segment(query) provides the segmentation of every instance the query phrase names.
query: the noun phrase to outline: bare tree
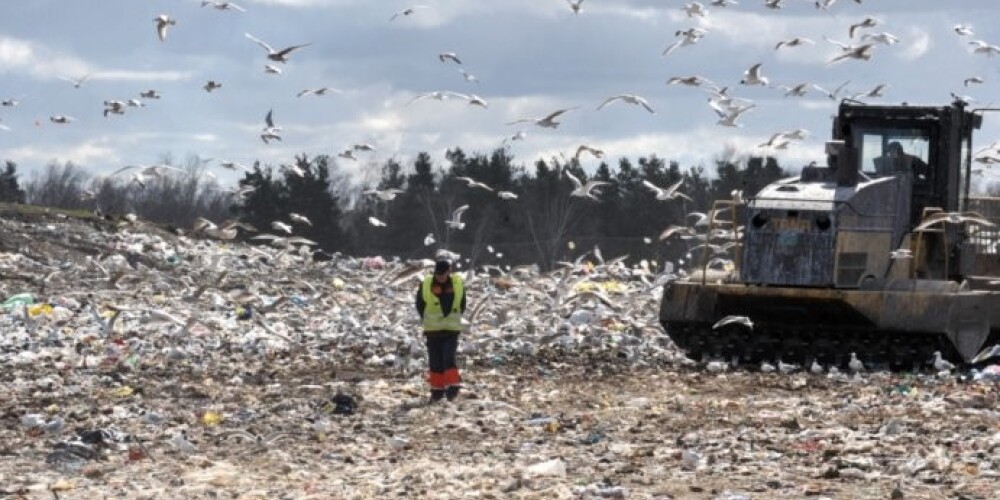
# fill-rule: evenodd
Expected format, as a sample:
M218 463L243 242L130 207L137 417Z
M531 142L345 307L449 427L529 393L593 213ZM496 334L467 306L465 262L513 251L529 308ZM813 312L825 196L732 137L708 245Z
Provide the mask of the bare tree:
M27 202L31 204L69 209L77 209L86 207L84 194L85 190L84 185L91 175L71 162L60 164L52 162L40 173L35 173L25 187Z

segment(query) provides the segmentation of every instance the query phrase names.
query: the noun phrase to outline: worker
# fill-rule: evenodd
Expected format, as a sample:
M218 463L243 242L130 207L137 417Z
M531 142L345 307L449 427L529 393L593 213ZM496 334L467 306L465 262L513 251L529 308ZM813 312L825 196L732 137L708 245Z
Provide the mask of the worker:
M927 164L918 157L906 153L901 144L897 141L892 141L887 144L885 152L882 156L874 159L877 173L881 175L893 175L899 173L908 173L918 179L923 180L929 172Z
M440 258L435 262L434 273L423 280L416 294L416 307L422 319L428 354L428 380L431 390L430 403L435 403L446 397L452 402L459 394L461 379L456 362L456 354L459 335L463 328L463 320L462 316L466 309L467 299L461 277L452 274L452 265L449 259Z

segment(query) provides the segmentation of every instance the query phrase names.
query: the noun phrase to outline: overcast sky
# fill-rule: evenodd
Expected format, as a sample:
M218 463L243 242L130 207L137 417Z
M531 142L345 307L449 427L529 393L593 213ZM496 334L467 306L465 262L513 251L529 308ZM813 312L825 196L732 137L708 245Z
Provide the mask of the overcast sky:
M440 162L449 147L486 153L522 129L527 137L509 144L517 160L524 163L574 152L581 143L604 150L611 161L654 154L684 165L708 165L728 148L740 154L769 152L756 147L775 132L803 128L812 132L807 140L775 154L785 167L796 168L812 159L821 160L836 103L815 90L804 97L785 97L781 88L739 85L744 70L758 62L772 86L812 82L830 90L849 80L845 94L867 92L879 84L889 84L884 97L870 102L946 104L951 92L974 97L979 105L1000 104L1000 58L972 52L971 40L1000 44L997 0L840 0L822 11L810 0L784 0L780 9L765 8L763 0L745 0L722 9L702 0L708 15L689 17L678 0L585 0L575 15L566 0L247 0L235 2L247 12L202 7L200 0L8 0L0 2L0 99L19 100L18 106L0 108L0 158L13 159L27 172L53 161L72 161L100 174L126 165L156 163L166 152L180 159L192 154L250 164L255 158L276 165L301 152L332 155L358 142L374 145L375 153L358 153L359 161L338 159L338 164L361 173L390 157L406 162L424 150ZM736 128L719 126L705 89L665 84L670 77L700 75L757 104ZM884 32L900 38L897 44L876 46L873 59L826 63L841 50L823 38L860 45L862 34ZM128 100L154 88L163 97L109 118L102 115L104 100ZM277 48L306 43L313 44L291 53L288 64L273 63L245 33L250 33ZM661 56L678 31L697 26L708 32L700 42ZM411 100L431 90L478 94L489 104L486 110L456 98ZM523 118L537 118L566 107L559 129L505 124ZM619 101L595 110L607 98L624 92L645 96L655 113ZM265 145L258 137L271 108L284 140ZM1000 137L1000 117L988 117L976 144L986 144ZM153 19L163 13L177 20L161 43ZM775 50L776 42L798 36L811 38L816 44ZM323 87L339 89L341 94L295 97L300 90ZM879 23L848 37L848 28L870 15ZM50 115L69 115L77 120L64 126L50 122ZM78 88L59 77L93 75ZM961 37L953 29L958 23L971 26L976 34ZM455 52L463 64L438 60L441 52ZM210 79L224 85L210 94L201 88ZM392 14L417 5L425 6L389 22ZM263 72L268 62L284 70L280 76ZM986 82L965 87L962 80L975 75ZM223 183L236 177L218 168ZM467 83L459 68L479 78ZM586 169L599 162L584 156Z

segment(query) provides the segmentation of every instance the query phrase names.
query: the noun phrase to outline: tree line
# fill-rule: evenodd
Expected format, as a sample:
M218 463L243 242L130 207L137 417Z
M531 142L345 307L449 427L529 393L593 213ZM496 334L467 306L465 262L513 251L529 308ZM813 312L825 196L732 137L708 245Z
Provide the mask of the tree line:
M241 231L238 238L247 240L260 233L282 234L272 227L274 220L292 224L294 235L313 240L323 251L413 259L431 257L439 247L458 253L472 265L538 263L544 270L596 248L607 258L628 254L633 262L640 259L673 260L684 257L696 242L674 239L659 241L658 236L665 227L692 223L689 212L708 212L713 200L730 199L737 189L748 197L770 182L788 175L773 158L750 157L735 161L715 160L713 177L701 166L684 168L653 155L633 161L623 157L613 164L602 160L589 174L577 158L540 159L529 166L516 162L508 148L470 155L458 148L446 152L446 165L436 165L428 154L420 152L409 166L392 159L362 166L376 177L360 183L328 156L298 155L291 164L276 166L256 163L247 169L235 188L221 189L205 162L196 157L186 159L172 174L138 180L129 176L94 176L73 163L47 165L20 186L15 163L8 161L0 176L0 200L70 209L93 210L103 215L133 213L144 219L188 231L199 216L220 224L235 218L254 227L258 232ZM682 180L679 190L690 199L657 200L643 180L663 188ZM574 186L571 175L584 183L590 180L607 182L593 191L596 199L570 196ZM463 228L445 223L463 205L469 206L462 215ZM292 222L291 212L307 217L313 225ZM471 186L463 177L489 187ZM390 201L388 190L397 190Z

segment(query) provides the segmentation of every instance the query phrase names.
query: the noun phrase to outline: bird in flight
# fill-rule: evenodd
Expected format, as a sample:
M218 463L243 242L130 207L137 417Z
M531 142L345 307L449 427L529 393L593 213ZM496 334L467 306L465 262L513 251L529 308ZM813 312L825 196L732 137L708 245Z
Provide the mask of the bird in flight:
M321 87L316 89L305 89L297 93L295 97L302 97L308 95L322 96L329 92L338 93L342 93L342 91L336 89L325 87Z
M453 212L451 219L445 221L445 224L448 226L458 230L464 229L466 223L461 221L462 215L469 209L469 205L466 204L459 207Z
M310 43L290 46L280 50L276 50L270 45L255 37L249 33L245 33L245 36L249 39L255 42L268 52L267 58L273 61L281 63L286 63L291 52L298 49L313 45Z
M410 16L418 9L428 8L426 5L418 5L413 7L407 8L401 11L394 13L389 20L390 22L394 21L397 17L402 16Z
M615 101L621 101L629 104L641 106L651 113L655 113L655 112L646 99L640 96L633 94L620 94L622 95L613 96L608 98L600 105L596 108L599 110L611 103Z
M689 201L693 201L690 197L679 191L680 186L684 183L684 178L678 181L665 189L655 185L649 181L644 179L642 182L644 186L651 190L656 195L656 199L660 201L672 200L680 197Z
M165 14L161 14L154 18L153 20L156 25L157 34L161 42L166 40L168 28L171 25L176 25L176 21Z
M594 188L605 185L609 185L611 183L604 181L591 180L584 184L574 175L569 170L564 170L565 175L570 179L574 187L573 192L572 190L569 196L589 198L597 201L598 199L593 193Z
M84 82L91 78L94 74L87 74L78 78L73 78L65 76L60 76L59 78L72 83L75 88L80 88Z
M273 110L270 110L265 117L265 126L262 130L260 137L265 144L269 144L269 140L281 140L281 137L279 133L281 131L281 127L275 127L273 120Z
M210 5L215 9L224 11L227 10L235 10L241 12L246 12L246 10L240 6L232 2L226 1L217 2L217 1L206 0L202 0L201 4L202 8Z
M573 108L559 109L541 118L533 119L522 119L507 123L507 125L512 125L522 123L534 123L534 124L544 128L558 128L561 122L554 121L564 113L576 108Z
M450 60L460 65L463 64L455 52L445 52L439 54L438 57L441 62L444 63Z
M574 14L579 14L581 7L582 3L586 0L566 0Z

